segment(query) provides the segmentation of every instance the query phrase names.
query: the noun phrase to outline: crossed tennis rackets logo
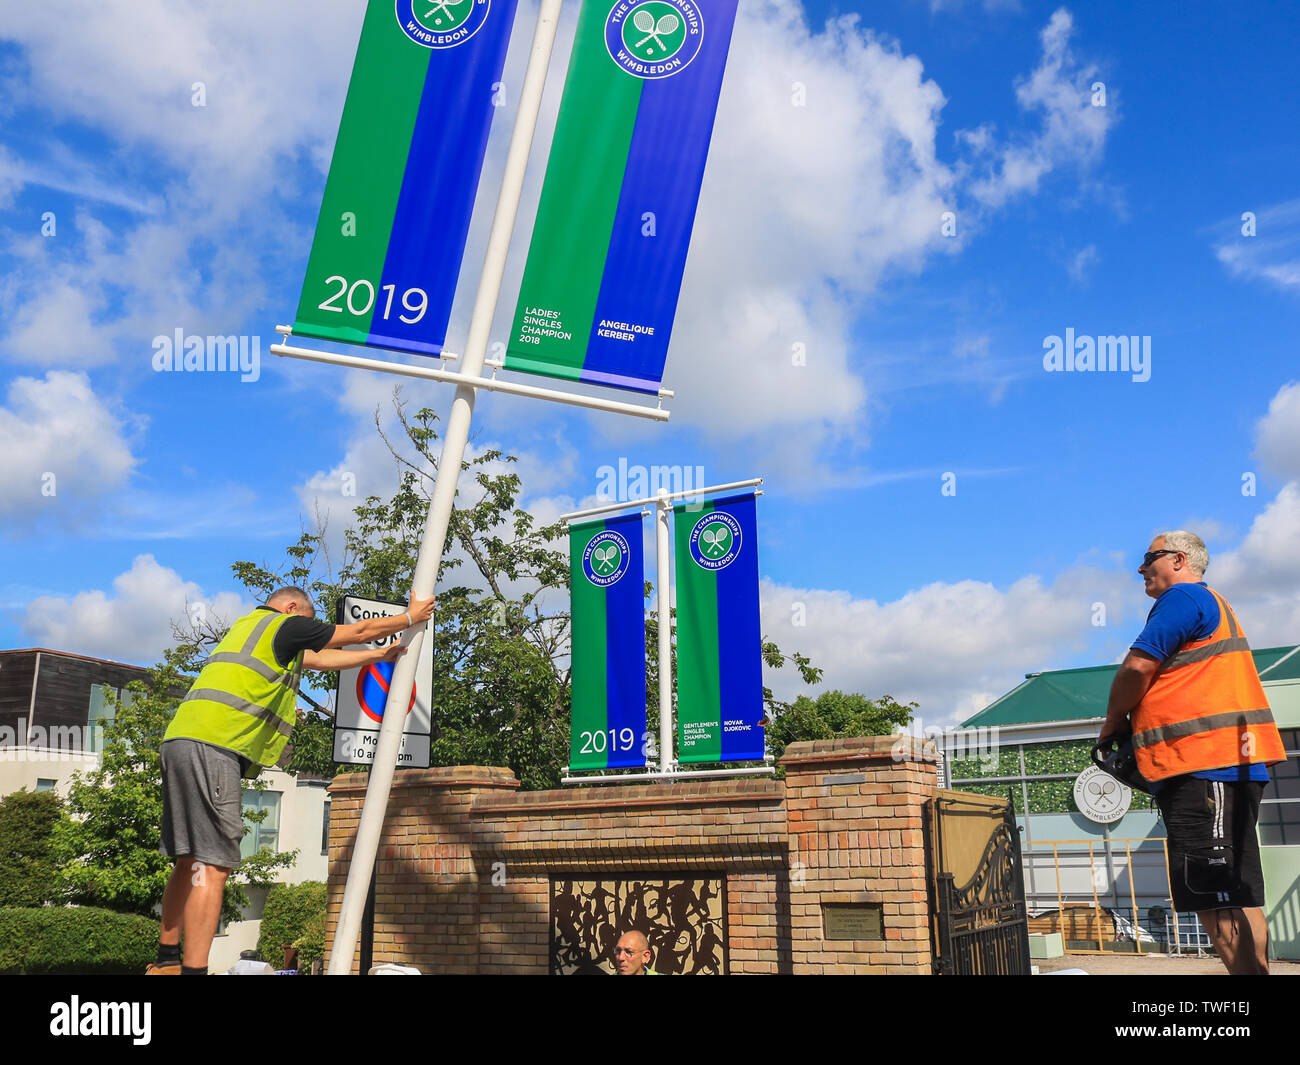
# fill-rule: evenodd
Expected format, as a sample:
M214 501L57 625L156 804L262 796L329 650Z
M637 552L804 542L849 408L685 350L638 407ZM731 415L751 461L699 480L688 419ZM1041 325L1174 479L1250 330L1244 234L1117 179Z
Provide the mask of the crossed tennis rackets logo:
M467 18L472 9L473 0L435 0L431 7L427 3L420 5L428 8L420 20L426 26L432 25L438 28L453 29ZM463 13L457 14L451 8L465 7ZM442 16L434 17L441 10Z
M657 80L680 72L699 54L704 30L703 16L696 0L643 0L639 2L617 0L606 17L605 40L611 58L628 73L645 80Z
M1119 798L1119 786L1118 782L1109 777L1090 780L1086 786L1086 790L1092 801L1099 810L1107 811L1115 805Z
M620 581L628 570L630 546L621 534L611 529L596 533L588 543L583 554L583 571L588 581L600 587L608 587Z
M594 571L602 575L609 575L616 570L621 559L621 552L616 544L610 543L605 548L598 547L594 549L592 556L592 567Z
M635 52L644 54L645 58L666 57L680 48L682 41L673 38L682 24L677 14L671 10L661 13L657 19L654 11L655 5L647 3L635 10L630 21L633 28L637 33L644 34L639 40L629 43L629 48ZM668 37L673 46L666 44L663 37ZM631 35L625 30L625 40ZM653 40L654 44L647 44Z

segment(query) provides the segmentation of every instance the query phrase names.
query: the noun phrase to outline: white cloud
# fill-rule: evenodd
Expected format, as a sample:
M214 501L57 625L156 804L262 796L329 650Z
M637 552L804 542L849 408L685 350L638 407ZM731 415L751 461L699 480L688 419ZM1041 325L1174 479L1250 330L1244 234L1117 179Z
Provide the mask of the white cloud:
M1300 198L1260 208L1255 214L1253 236L1242 233L1247 223L1239 218L1231 219L1214 227L1221 234L1214 248L1217 259L1235 276L1251 280L1262 280L1286 291L1300 292Z
M1036 192L1040 181L1051 172L1069 166L1085 169L1099 161L1108 133L1117 118L1113 93L1104 106L1092 106L1092 87L1099 69L1093 64L1081 64L1068 46L1074 29L1073 16L1063 7L1053 13L1040 37L1044 54L1036 70L1016 87L1016 98L1023 112L1041 114L1041 129L1031 138L997 148L986 126L959 138L987 167L987 175L973 183L970 191L984 206L997 207L1018 194Z
M156 213L162 208L158 198L140 199L96 173L97 168L93 161L77 155L66 146L55 142L49 146L50 161L46 164L35 164L28 160L20 160L0 147L0 206L4 206L17 190L29 185L74 194L78 199L97 201L144 214Z
M1222 542L1235 535L1235 530L1216 519L1207 517L1188 517L1178 524L1175 528L1193 532L1199 536L1208 544L1214 542Z
M980 5L985 12L991 13L1003 11L1017 11L1022 10L1020 0L982 0ZM945 11L953 12L962 10L966 5L967 0L927 0L931 13L939 13Z
M989 356L990 346L990 338L988 334L980 334L960 337L953 348L953 354L959 358L966 358L970 357L983 358Z
M38 5L7 5L0 26L0 35L21 45L30 75L25 103L36 102L107 132L126 145L185 170L185 183L226 210L238 210L250 189L298 185L299 174L273 165L305 147L319 166L335 130L365 6L343 0L324 0L310 5L310 18L298 6L244 2L211 5L192 0L110 0L79 11L77 32L70 32ZM202 82L205 106L193 107L194 84Z
M851 336L856 305L891 270L918 270L927 254L944 246L940 217L950 204L953 175L935 156L936 128L945 97L915 56L904 56L895 43L861 27L855 15L832 19L819 34L809 31L801 5L791 0L769 0L740 7L676 320L666 385L678 389L673 416L720 440L741 435L761 448L773 429L798 430L801 467L833 438L858 432L868 388L855 370ZM762 160L762 180L755 180L755 160Z
M0 199L27 183L75 194L79 201L76 218L59 216L57 238L12 241L9 249L17 259L0 291L0 316L7 322L5 357L39 365L96 365L122 358L145 365L151 339L181 326L191 333L242 333L247 317L264 305L268 276L285 268L264 248L303 245L309 238L284 210L302 196L304 164L326 167L365 6L334 0L313 4L309 19L287 4L116 1L93 5L78 15L78 32L65 33L39 7L8 5L0 19L0 36L21 46L26 80L9 79L10 105L52 113L59 121L84 124L113 141L116 151L101 158L79 157L58 143L18 165L0 158ZM105 224L114 208L126 208L137 217ZM203 82L206 106L192 107L193 85Z
M1300 382L1293 381L1283 386L1271 400L1267 414L1258 421L1255 428L1256 444L1254 454L1270 472L1288 478L1300 479Z
M130 569L113 579L111 594L100 590L81 591L71 597L43 596L30 601L22 624L24 637L37 646L146 665L160 660L165 649L172 645L172 621L183 622L194 616L191 612L202 608L207 617L232 621L253 606L236 593L224 592L208 597L196 583L184 580L177 572L158 563L152 554L136 556Z
M123 487L137 461L128 445L122 421L94 392L85 374L52 370L42 379L21 376L9 382L7 404L0 410L0 511L8 521L33 519L52 511L64 518L83 509L87 503Z
M1256 516L1246 534L1234 548L1212 555L1206 582L1230 599L1254 648L1300 643L1300 381L1283 385L1270 401L1268 411L1255 425L1255 457L1273 474L1288 478L1274 499ZM1212 523L1207 523L1207 537L1216 534Z
M1255 520L1243 541L1236 548L1211 559L1207 582L1226 596L1233 605L1253 647L1300 643L1300 481L1288 482Z
M10 353L23 361L37 365L88 366L113 361L114 355L104 330L95 328L94 320L99 318L105 308L101 286L84 286L74 276L74 271L62 271L46 274L41 285L17 306L5 344Z
M1107 632L1117 632L1130 618L1136 623L1140 588L1123 572L1076 567L1047 584L1035 576L1024 577L1005 589L974 580L926 585L890 602L854 598L845 591L793 588L763 579L761 593L763 632L785 651L800 650L826 671L817 691L835 688L875 696L887 693L904 702L916 700L927 724L952 724L973 714L1020 682L1026 672L1045 668L1094 644L1100 631L1092 627L1093 603L1107 603ZM790 676L774 673L767 681L782 698L809 691ZM796 604L802 604L803 627L795 626Z
M18 191L22 188L24 181L20 164L16 158L0 144L0 209L6 209L11 206Z
M1072 280L1079 284L1086 282L1090 273L1099 260L1099 254L1095 245L1090 244L1073 255L1067 265L1067 271Z

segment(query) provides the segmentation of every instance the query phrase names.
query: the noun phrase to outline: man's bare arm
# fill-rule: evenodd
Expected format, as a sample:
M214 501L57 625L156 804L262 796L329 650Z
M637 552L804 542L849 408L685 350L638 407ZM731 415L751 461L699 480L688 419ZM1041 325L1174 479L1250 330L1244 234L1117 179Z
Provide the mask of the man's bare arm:
M406 652L407 648L398 644L381 651L324 649L318 652L304 651L303 668L310 670L333 670L337 671L370 665L379 661L393 661Z
M1154 681L1161 664L1160 660L1141 650L1131 648L1115 674L1109 695L1106 720L1099 734L1099 739L1127 730L1129 714L1135 709Z
M407 614L411 617L410 625L417 625L427 621L433 615L435 597L420 601L412 596L409 603L407 613L399 614L395 617L366 619L360 622L337 625L326 648L335 649L371 642L400 632L408 627ZM307 667L312 668L336 668L332 667Z

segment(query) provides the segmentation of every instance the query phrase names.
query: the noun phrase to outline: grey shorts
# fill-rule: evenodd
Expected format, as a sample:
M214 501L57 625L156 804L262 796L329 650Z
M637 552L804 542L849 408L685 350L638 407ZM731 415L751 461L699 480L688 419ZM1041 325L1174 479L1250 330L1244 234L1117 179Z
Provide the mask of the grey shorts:
M177 738L164 742L161 748L163 800L160 853L177 858L192 858L209 865L232 869L241 863L240 847L243 834L241 767L239 757L230 751L194 740Z

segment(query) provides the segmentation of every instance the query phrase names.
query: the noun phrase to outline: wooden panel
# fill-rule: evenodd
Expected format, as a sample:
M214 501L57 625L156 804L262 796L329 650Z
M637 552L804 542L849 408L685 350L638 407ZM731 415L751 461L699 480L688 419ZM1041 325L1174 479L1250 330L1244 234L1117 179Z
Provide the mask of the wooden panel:
M1029 918L1029 932L1034 933L1062 933L1066 942L1082 941L1096 945L1099 937L1104 942L1115 940L1115 924L1112 916L1089 905L1072 906L1066 905L1064 912L1054 911Z
M92 685L101 684L117 689L123 688L133 680L146 678L147 673L144 669L96 661L58 657L43 653L37 684L34 724L47 730L71 727L82 728L88 724Z
M17 652L0 655L0 727L8 727L17 731L19 722L26 720L30 704L32 680L35 669L36 652Z

